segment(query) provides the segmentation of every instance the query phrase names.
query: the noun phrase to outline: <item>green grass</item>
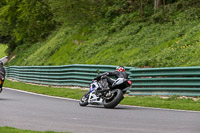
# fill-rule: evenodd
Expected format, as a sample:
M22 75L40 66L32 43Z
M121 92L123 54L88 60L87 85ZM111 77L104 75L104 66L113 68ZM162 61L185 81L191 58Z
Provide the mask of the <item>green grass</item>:
M161 98L158 96L137 96L135 97L127 97L120 103L123 104L128 105L132 105L148 107L162 108L173 109L187 110L200 111L200 99L196 101L195 101L191 98L182 98L171 96L169 98L165 99Z
M6 80L4 84L4 87L14 88L16 89L32 92L42 94L53 96L57 96L62 97L76 99L80 99L82 95L86 93L87 92L86 90L74 89L65 88L61 88L46 86L41 86L26 84L22 82L15 82L7 80Z
M0 58L4 57L5 55L6 57L6 53L5 52L7 48L7 46L3 44L0 44Z
M49 131L45 131L41 132L43 131L38 131L24 130L19 129L10 127L0 127L0 133L62 133L60 132ZM64 133L68 133L66 132L61 132Z
M187 110L200 111L200 99L198 99L195 101L191 98L180 98L176 96L172 96L166 99L161 98L157 96L136 96L134 97L126 96L122 101L120 104L129 105L139 106L150 107L161 108L174 109ZM83 94L87 92L87 90L74 89L64 88L58 88L41 86L26 84L22 82L15 82L7 80L6 79L4 86L21 90L43 94L54 96L64 97L67 98L71 98L79 100L82 96Z
M69 27L65 25L53 33L46 41L31 45L25 44L18 47L15 52L17 57L11 61L8 65L56 65L79 64L94 64L119 65L137 67L149 66L152 67L199 66L200 64L200 32L199 13L197 12L200 8L189 8L179 12L174 11L174 13L170 14L167 21L162 23L155 22L155 17L161 18L163 13L151 17L146 21L141 22L141 21L134 20L134 14L124 14L115 18L111 21L101 20L90 26L82 27L81 26ZM190 15L192 14L197 16L195 17Z

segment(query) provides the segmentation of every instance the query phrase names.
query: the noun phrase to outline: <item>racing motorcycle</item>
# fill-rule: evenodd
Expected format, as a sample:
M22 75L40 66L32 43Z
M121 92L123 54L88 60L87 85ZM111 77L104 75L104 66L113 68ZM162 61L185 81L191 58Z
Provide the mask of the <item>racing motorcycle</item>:
M2 88L3 84L3 80L0 76L0 93L1 93L3 89Z
M106 88L104 87L108 86L107 82L108 81L101 78L101 80L93 80L91 84L90 85L90 91L83 95L79 102L80 106L87 106L88 104L97 105L102 105L106 108L113 108L117 106L124 97L125 96L123 96L126 92L131 86L132 82L130 80L122 78L118 78L112 85L109 89L104 90L101 88Z

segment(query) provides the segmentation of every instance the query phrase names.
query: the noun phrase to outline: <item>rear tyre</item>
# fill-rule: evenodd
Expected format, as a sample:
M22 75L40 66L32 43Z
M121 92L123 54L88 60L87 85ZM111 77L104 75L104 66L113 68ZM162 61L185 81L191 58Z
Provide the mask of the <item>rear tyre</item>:
M82 106L87 106L88 104L88 100L90 92L87 92L87 93L83 95L79 102L79 105Z
M113 108L119 104L120 102L124 97L123 98L123 94L122 90L118 89L114 89L116 90L111 91L112 96L108 98L104 99L104 100L103 104L105 108Z

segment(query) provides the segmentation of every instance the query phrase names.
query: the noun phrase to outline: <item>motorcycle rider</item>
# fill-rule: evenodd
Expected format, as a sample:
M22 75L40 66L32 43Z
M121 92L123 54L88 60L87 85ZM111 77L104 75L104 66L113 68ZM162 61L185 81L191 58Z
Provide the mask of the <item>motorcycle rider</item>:
M2 91L2 89L5 78L5 74L6 74L5 70L3 66L3 62L1 60L0 62L0 81L3 83L0 83L0 94Z
M114 72L106 72L100 75L99 75L94 79L99 80L101 79L99 78L104 79L107 81L108 85L109 86L107 86L101 89L103 89L103 91L106 90L110 89L112 86L112 84L116 81L108 76L115 76L117 78L121 78L128 79L128 75L125 71L125 68L122 66L118 66Z

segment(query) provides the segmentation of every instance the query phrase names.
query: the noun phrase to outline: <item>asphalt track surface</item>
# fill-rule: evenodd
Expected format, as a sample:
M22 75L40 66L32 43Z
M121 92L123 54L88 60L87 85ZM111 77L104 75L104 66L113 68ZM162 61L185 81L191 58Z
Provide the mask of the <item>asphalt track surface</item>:
M57 131L62 132L85 133L200 133L200 112L168 110L157 109L127 106L118 106L114 109L106 109L101 106L94 106L80 107L77 101L59 98L49 97L21 92L10 89L5 89L0 95L0 126L9 126L18 128L22 129L26 129L42 131Z

